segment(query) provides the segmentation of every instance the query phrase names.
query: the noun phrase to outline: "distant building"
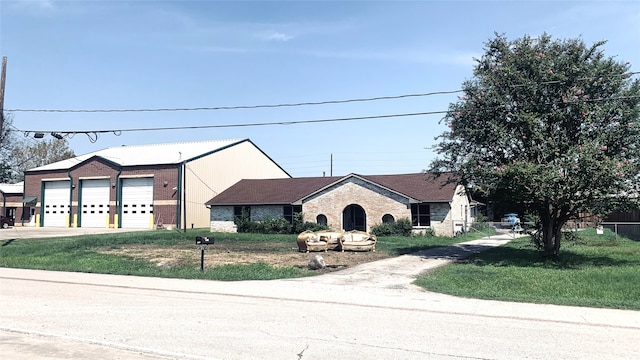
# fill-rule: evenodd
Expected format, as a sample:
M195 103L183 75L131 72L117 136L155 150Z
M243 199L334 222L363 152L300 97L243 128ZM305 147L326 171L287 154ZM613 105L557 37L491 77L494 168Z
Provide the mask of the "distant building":
M33 225L47 227L117 227L121 228L192 227L197 228L210 226L208 209L204 206L204 202L242 179L271 178L290 178L289 174L285 171L248 139L239 139L112 147L28 170L25 174L24 200L29 202Z
M25 213L28 222L28 206L23 203L23 192L24 182L14 184L0 184L0 208L1 206L0 214L13 219L17 225L24 217L23 214L23 209L27 206Z
M264 179L243 179L211 199L205 204L210 207L211 231L235 231L234 219L245 214L252 220L258 221L267 217L283 217L291 222L296 213L303 213L304 220L326 225L335 230L354 230L369 231L374 224L391 223L402 218L412 219L414 232L422 232L428 229L433 229L437 235L450 236L463 229L464 224L472 221L472 212L470 199L465 188L454 181L446 174L438 178L431 174L417 173L415 174L383 175L368 176L353 174L342 177L323 177Z

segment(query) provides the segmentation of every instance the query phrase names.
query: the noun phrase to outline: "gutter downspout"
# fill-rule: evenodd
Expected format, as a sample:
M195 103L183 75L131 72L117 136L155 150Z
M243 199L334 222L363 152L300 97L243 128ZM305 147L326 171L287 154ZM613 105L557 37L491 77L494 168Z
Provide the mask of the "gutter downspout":
M22 195L24 201L25 194L26 184L26 171L23 171L23 179L24 179L23 184L23 188ZM24 214L25 208L25 204L24 202L22 203L21 220L21 226L25 227L24 226L24 219L25 215ZM31 214L28 215L31 216Z
M120 177L122 170L118 169L115 180L116 187L115 188L115 202L116 202L115 206L116 210L114 216L114 228L121 228L121 223L122 219L121 212L121 191L119 191L121 186L120 185Z
M186 162L185 160L182 164L183 172L182 170L184 180L183 181L182 187L183 203L183 230L185 234L187 231L187 223L186 219L187 211L186 187Z
M2 209L3 209L1 214L4 215L5 215L6 209L6 195L4 191L0 190L1 195L2 193L3 200Z
M182 190L183 182L182 180L183 176L183 172L182 163L180 163L178 167L178 173L176 197L177 198L176 207L176 229L180 229L181 225L181 220L182 212L181 214L182 204L182 195L183 191Z
M72 227L72 210L73 188L74 190L73 178L71 174L71 170L69 168L68 173L68 175L70 179L70 187L69 204L69 208L68 215L69 213L68 227Z

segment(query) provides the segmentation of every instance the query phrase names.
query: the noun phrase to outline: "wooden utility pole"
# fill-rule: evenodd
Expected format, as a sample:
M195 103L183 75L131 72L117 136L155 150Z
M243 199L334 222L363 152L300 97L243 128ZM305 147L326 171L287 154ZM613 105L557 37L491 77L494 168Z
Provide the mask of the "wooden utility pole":
M2 67L0 79L0 137L2 133L3 135L4 123L4 91L5 87L6 69L7 57L3 55L2 62Z

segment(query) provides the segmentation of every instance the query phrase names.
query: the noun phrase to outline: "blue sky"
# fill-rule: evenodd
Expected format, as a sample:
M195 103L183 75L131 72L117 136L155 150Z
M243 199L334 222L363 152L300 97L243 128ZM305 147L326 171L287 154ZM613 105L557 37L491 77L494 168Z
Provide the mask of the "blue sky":
M4 109L144 109L217 107L330 101L459 90L463 81L471 77L474 57L482 56L484 43L498 31L510 39L546 32L557 38L582 37L588 44L606 39L605 54L632 63L632 71L638 71L640 63L640 1L195 1L99 1L3 0L0 4L0 53L8 58ZM104 133L93 143L86 135L78 134L68 141L78 155L112 146L217 139L248 138L293 176L408 173L423 171L434 157L434 137L443 132L442 114L306 124L163 131ZM316 120L444 111L459 94L450 94L364 102L309 106L207 111L83 113L13 112L14 127L23 130L80 131L225 125Z

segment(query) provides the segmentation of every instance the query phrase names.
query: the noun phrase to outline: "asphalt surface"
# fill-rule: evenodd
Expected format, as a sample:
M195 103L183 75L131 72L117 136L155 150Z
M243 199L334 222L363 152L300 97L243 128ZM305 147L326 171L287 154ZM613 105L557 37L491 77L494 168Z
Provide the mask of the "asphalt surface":
M205 359L341 359L635 359L640 357L640 312L466 299L424 291L411 283L420 273L449 262L506 243L511 237L499 236L360 265L341 271L310 278L266 281L224 282L56 272L0 268L0 354L3 359L153 359L162 358Z

